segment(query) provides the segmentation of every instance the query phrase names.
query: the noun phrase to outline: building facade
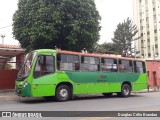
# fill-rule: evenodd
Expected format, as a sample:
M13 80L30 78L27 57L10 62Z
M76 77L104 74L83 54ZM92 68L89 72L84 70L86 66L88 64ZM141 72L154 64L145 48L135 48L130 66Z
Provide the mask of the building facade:
M147 69L148 75L148 85L151 87L155 87L156 85L159 89L160 85L160 61L158 60L147 60L146 62L148 70Z
M15 45L12 45L0 44L0 90L10 89L14 89L15 87L15 81L17 77L18 71L18 66L21 64L22 60L21 58L23 58L25 50L19 46ZM14 58L13 61L12 60L11 62L12 58ZM12 65L10 66L8 68L8 65ZM15 58L16 56L16 60Z
M160 59L160 0L133 0L133 4L134 14L133 21L135 25L136 25L139 32L138 33L136 37L140 37L140 39L136 40L135 43L135 47L137 52L140 52L136 55L139 57L142 57L146 59L150 59L152 60L156 59Z

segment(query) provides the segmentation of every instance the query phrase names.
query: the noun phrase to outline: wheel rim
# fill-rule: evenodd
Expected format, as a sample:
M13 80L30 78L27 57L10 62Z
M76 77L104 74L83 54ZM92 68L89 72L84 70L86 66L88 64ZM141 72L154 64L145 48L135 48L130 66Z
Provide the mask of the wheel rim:
M130 92L129 88L128 87L124 87L123 90L124 95L128 95Z
M59 93L59 94L62 98L66 98L68 95L68 91L65 89L61 89Z

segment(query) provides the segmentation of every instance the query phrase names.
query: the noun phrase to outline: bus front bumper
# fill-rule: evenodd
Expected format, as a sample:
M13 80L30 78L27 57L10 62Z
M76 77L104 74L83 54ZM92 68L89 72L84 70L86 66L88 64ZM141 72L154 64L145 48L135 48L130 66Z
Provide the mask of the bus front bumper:
M22 86L16 86L16 90L15 91L18 96L25 97L30 97L31 95L31 85L29 84L24 87Z

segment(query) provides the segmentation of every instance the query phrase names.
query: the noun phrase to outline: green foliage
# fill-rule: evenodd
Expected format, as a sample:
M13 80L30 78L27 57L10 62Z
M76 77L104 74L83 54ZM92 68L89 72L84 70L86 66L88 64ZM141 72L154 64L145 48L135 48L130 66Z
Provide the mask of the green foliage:
M7 64L6 67L6 69L10 70L10 68L11 70L13 66L11 64Z
M109 54L118 54L114 51L116 51L116 48L115 48L113 43L112 42L106 43L106 42L102 44L97 44L94 52L98 53Z
M12 69L12 65L11 64L7 64L4 66L4 64L3 63L0 63L0 70L5 69L9 70ZM4 68L5 67L5 68Z
M27 50L28 51L35 49L49 48L54 49L54 45L61 49L79 51L84 48L87 48L88 51L92 51L95 45L99 38L100 25L99 27L99 25L100 17L95 5L94 0L19 0L18 7L18 9L15 13L13 17L13 34L15 38L16 39L20 42L21 46Z
M125 56L131 56L134 51L134 48L132 46L133 42L136 42L134 41L140 38L138 37L139 38L135 38L135 34L136 35L138 31L136 25L133 25L132 21L128 18L127 18L126 22L124 19L124 22L118 24L117 27L117 28L114 33L114 38L112 38L113 43L115 48L116 48L116 52L119 54L123 54Z

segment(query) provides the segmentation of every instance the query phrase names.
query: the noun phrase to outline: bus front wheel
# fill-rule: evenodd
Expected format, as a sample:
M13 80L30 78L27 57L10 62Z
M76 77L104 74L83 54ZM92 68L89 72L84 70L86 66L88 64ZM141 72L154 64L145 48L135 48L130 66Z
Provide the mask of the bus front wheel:
M58 87L56 91L56 99L61 102L61 101L65 101L69 100L71 93L70 88L66 85L62 85L58 86Z
M122 97L129 97L131 92L131 88L130 85L126 84L123 84L121 90L121 92L116 94L119 96Z

